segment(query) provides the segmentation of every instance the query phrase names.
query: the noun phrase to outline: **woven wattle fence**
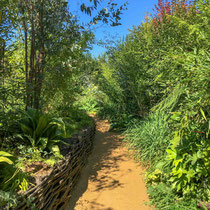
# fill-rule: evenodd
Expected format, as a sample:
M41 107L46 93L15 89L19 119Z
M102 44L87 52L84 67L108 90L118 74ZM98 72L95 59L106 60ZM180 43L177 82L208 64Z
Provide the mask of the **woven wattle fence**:
M19 205L16 209L21 210L31 209L31 205L27 202L31 200L32 205L37 209L46 210L55 210L60 209L71 196L72 191L80 176L81 170L86 163L93 146L93 142L95 131L95 124L94 126L90 126L84 129L77 134L70 138L65 140L69 145L63 144L61 149L61 153L65 158L56 165L54 166L52 171L49 176L45 177L40 184L32 188L26 192L21 200Z

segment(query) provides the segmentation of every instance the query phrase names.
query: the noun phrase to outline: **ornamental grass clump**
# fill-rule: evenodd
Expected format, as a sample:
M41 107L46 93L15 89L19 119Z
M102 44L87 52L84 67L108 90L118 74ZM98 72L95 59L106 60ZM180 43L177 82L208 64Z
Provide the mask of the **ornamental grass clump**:
M152 113L149 117L130 128L125 132L126 136L125 140L129 142L130 147L138 151L137 156L137 158L139 158L143 161L153 161L154 159L158 159L162 157L165 153L165 149L168 147L170 138L169 132L168 122L167 122L169 115L168 115L163 112L155 112L157 113Z

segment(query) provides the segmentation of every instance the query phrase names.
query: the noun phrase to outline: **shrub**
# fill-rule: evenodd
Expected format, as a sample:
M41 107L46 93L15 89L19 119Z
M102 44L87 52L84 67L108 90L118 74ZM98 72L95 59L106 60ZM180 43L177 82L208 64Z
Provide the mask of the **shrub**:
M201 128L204 127L203 124L207 127L209 123L204 114L204 122L200 121L199 125L196 126L197 123L195 123L189 119L188 115L184 115L183 117L180 117L180 126L174 133L174 137L171 141L170 148L167 149L167 159L171 164L170 177L169 182L173 189L184 196L191 196L199 199L205 201L209 201L209 194L208 185L210 181L209 176L209 171L210 165L209 161L210 149L210 141L208 137L209 131L210 128L201 131Z
M189 199L183 199L178 196L177 195L171 188L171 187L163 183L162 183L155 186L149 185L148 187L148 191L150 198L150 202L147 204L151 205L155 205L155 209L160 210L164 209L167 210L191 210L196 210L197 208L197 203L195 199L187 198Z
M14 207L13 208L17 206L18 201L17 200L17 195L11 192L7 192L0 190L0 207L4 208L5 210L5 206L7 206L9 210L10 207Z
M36 147L42 150L58 151L58 143L60 143L62 138L66 136L66 134L65 125L62 119L63 118L54 118L47 114L45 114L35 109L29 108L28 109L28 110L23 113L23 117L20 121L21 135L17 135L26 143L24 144L29 145L33 147Z
M1 167L0 176L0 190L13 191L15 191L21 184L26 177L26 174L23 174L15 165L16 158L10 154L6 152L2 151L0 151L0 169Z

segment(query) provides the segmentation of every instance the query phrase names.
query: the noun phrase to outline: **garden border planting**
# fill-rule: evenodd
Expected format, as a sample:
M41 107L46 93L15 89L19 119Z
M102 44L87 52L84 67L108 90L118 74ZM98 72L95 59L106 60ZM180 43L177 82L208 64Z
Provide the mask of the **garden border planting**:
M31 209L30 203L39 209L46 209L51 210L60 209L71 196L71 193L79 178L81 170L86 163L87 163L87 159L93 147L93 142L95 131L95 122L93 126L89 126L84 129L82 129L79 133L74 135L70 138L66 139L67 144L63 144L61 148L61 153L64 157L64 159L54 166L52 171L49 176L43 178L40 184L30 189L23 195L17 208L19 210Z

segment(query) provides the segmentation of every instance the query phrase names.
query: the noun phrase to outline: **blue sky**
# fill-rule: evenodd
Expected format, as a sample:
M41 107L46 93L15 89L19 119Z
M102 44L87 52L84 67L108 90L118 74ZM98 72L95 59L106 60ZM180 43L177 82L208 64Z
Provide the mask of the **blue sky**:
M108 39L114 41L114 42L121 39L126 36L129 32L128 29L132 29L133 25L139 25L143 21L147 11L152 14L152 9L153 9L158 0L128 0L128 4L127 6L128 10L123 11L123 13L121 16L121 26L114 27L106 26L98 26L98 27L95 31L95 35L97 40L104 40ZM91 19L86 15L80 12L80 6L81 2L87 2L87 0L86 1L76 0L68 0L70 9L74 14L77 13L81 22L86 22ZM106 49L100 46L96 45L94 45L92 51L91 49L91 54L96 57L106 51ZM125 2L124 0L116 0L115 2L119 4L119 5ZM104 0L103 7L108 1L109 0Z

